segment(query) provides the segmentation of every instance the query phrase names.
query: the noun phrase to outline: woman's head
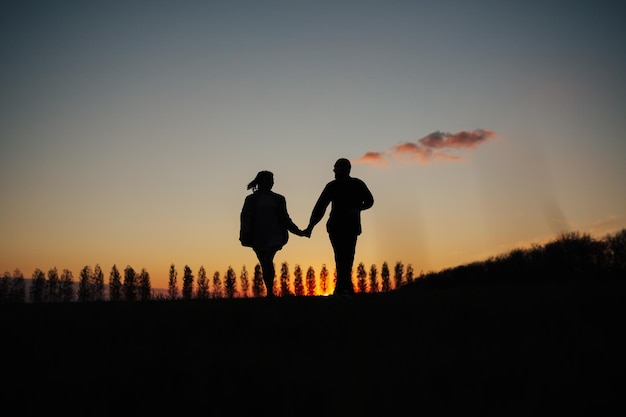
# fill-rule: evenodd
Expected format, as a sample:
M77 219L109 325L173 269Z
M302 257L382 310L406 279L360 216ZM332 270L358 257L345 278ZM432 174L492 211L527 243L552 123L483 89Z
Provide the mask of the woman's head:
M262 190L269 190L273 187L274 181L273 173L269 171L259 171L254 180L247 185L247 189L252 189L253 191Z

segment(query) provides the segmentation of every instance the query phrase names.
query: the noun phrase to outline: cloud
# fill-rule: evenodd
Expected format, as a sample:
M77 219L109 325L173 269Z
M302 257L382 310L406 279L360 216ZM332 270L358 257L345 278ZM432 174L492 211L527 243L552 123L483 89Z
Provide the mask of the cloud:
M426 147L439 149L440 148L474 148L491 137L495 135L495 133L491 131L483 129L477 129L472 132L462 131L455 134L445 133L437 131L419 140L419 143Z
M358 163L370 163L376 165L385 165L389 163L387 155L397 160L408 162L412 162L427 163L434 160L458 161L462 157L450 153L450 151L464 149L474 149L484 142L495 136L495 132L484 129L477 129L473 131L461 131L453 134L439 131L436 131L414 142L406 142L395 145L384 152L374 151L370 151L366 153L361 157L354 161Z
M386 165L389 163L382 152L368 152L354 161L360 163L368 163L376 165Z

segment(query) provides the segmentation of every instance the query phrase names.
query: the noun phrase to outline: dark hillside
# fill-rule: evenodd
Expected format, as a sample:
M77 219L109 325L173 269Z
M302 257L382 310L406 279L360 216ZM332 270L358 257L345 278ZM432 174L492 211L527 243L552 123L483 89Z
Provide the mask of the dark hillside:
M461 285L494 284L565 283L577 282L582 283L594 283L626 280L626 228L612 235L608 235L602 239L594 239L590 235L576 232L562 234L545 245L534 245L528 249L515 249L510 252L489 259L421 275L418 279L401 287L406 291L426 288L447 288Z
M466 415L530 415L553 412L562 415L605 415L616 407L623 412L623 382L626 375L625 344L621 336L626 309L626 285L618 281L593 283L551 283L461 286L358 295L352 299L307 297L213 300L0 305L2 406L6 412L16 406L26 414L59 412L80 415L158 414L255 415L428 415L459 413Z

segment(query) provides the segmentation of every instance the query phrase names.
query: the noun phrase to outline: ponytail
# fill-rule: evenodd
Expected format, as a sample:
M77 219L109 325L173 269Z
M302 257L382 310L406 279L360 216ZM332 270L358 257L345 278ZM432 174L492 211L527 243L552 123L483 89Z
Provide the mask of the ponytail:
M249 184L248 182L247 188L248 190L252 189L255 193L258 189L260 184L267 179L271 179L273 177L273 173L269 171L261 171L259 172L258 172L255 178Z

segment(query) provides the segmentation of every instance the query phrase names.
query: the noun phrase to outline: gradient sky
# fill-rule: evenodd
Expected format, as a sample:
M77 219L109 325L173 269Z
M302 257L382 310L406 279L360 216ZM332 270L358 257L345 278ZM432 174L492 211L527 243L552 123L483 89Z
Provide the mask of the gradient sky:
M355 264L410 263L418 274L488 258L531 243L543 243L563 231L577 231L601 237L626 227L626 139L626 47L625 7L624 2L571 1L173 1L4 2L0 18L0 236L0 273L18 268L29 278L35 269L70 269L76 278L82 266L100 264L107 280L112 266L149 270L153 287L166 287L169 267L173 262L181 278L184 266L224 274L228 268L253 270L257 261L251 249L238 242L239 216L248 183L260 169L275 172L275 191L285 196L293 222L304 228L320 191L333 177L332 166L339 156L353 159L352 175L367 182L376 200L373 208L363 214L363 234L358 243ZM275 260L319 271L323 263L335 269L323 218L310 239L293 236Z

